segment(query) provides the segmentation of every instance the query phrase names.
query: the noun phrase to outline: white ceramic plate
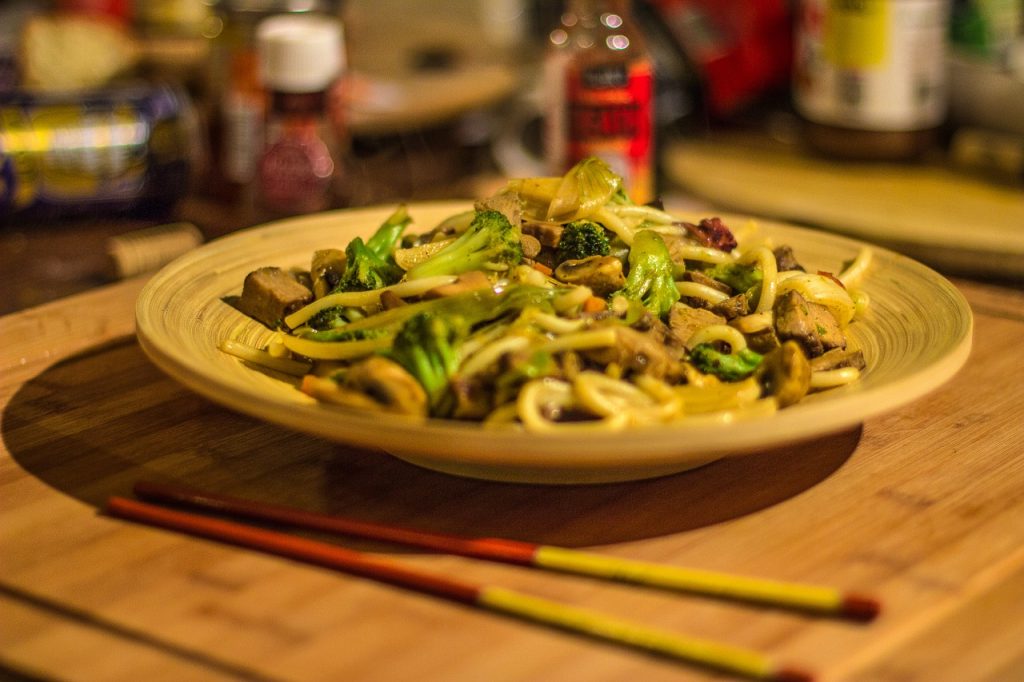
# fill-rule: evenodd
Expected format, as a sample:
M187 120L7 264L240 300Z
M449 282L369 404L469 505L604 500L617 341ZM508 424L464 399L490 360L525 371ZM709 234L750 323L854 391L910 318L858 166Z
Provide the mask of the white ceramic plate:
M191 389L224 406L293 429L340 442L377 448L412 462L441 471L496 480L573 483L637 479L684 470L721 457L765 449L850 428L868 418L910 402L941 385L965 363L971 344L972 317L967 302L950 283L918 262L879 248L864 287L872 301L868 314L851 325L851 342L864 351L869 368L857 384L812 396L803 403L770 416L734 424L679 425L614 432L589 430L537 435L511 429L491 430L473 425L437 420L415 422L377 414L366 414L318 403L297 390L296 383L255 370L217 349L220 341L231 338L260 345L272 333L220 300L239 293L246 273L263 265L306 266L316 248L343 247L354 235L368 236L394 208L380 207L302 217L243 231L209 243L168 265L146 285L137 303L137 332L142 348L159 367ZM778 243L790 243L806 268L836 271L859 251L861 243L833 235L762 221L762 229ZM465 202L411 204L412 231L426 230L448 215L467 208Z

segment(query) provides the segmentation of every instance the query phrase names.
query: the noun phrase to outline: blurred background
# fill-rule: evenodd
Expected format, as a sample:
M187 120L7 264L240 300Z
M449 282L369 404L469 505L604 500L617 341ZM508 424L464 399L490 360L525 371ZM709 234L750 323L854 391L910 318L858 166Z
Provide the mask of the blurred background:
M403 201L481 197L501 187L508 176L552 174L543 124L552 107L544 67L585 8L624 15L654 70L654 154L651 163L656 195L670 207L752 214L834 230L901 250L947 273L1019 284L1024 276L1024 6L1022 0L875 0L853 3L818 0L646 0L606 3L546 0L6 0L0 4L0 292L0 315L155 268L197 243L293 213ZM259 25L280 14L316 14L336 24L337 63L309 93L284 84L293 73L261 71ZM282 172L289 159L269 153L275 141L308 134L323 142L322 162L331 164L329 188L315 202L268 206L266 173ZM888 58L917 79L907 86L870 70L885 30ZM907 124L862 116L867 99L882 109L896 101ZM840 26L833 12L853 4L867 12Z

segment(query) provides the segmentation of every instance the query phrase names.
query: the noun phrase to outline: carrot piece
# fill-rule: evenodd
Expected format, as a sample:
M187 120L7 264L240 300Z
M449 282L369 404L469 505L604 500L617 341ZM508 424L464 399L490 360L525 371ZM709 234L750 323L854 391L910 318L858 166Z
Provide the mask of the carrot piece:
M590 296L583 304L582 309L584 312L593 313L602 311L607 308L607 304L606 300L595 296Z
M532 268L538 271L546 276L551 276L553 273L552 269L545 265L541 263L535 261L530 263Z

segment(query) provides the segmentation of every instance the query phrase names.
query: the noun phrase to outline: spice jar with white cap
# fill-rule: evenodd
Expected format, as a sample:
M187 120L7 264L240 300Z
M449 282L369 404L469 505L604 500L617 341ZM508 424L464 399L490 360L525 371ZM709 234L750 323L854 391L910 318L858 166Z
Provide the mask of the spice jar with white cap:
M315 14L291 14L267 18L258 27L257 36L261 78L269 97L265 146L258 165L257 202L268 212L278 215L291 215L315 212L337 205L342 172L339 139L328 114L328 93L345 68L344 44L341 24L336 19Z

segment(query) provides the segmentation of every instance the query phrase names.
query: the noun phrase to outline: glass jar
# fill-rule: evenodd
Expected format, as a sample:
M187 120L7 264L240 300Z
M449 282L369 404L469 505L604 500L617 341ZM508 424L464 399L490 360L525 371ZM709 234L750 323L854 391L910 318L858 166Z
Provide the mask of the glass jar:
M947 101L946 50L950 7L949 0L803 0L798 20L793 81L794 105L805 122L806 140L812 148L834 157L899 161L921 155L935 143L939 129L946 116Z

